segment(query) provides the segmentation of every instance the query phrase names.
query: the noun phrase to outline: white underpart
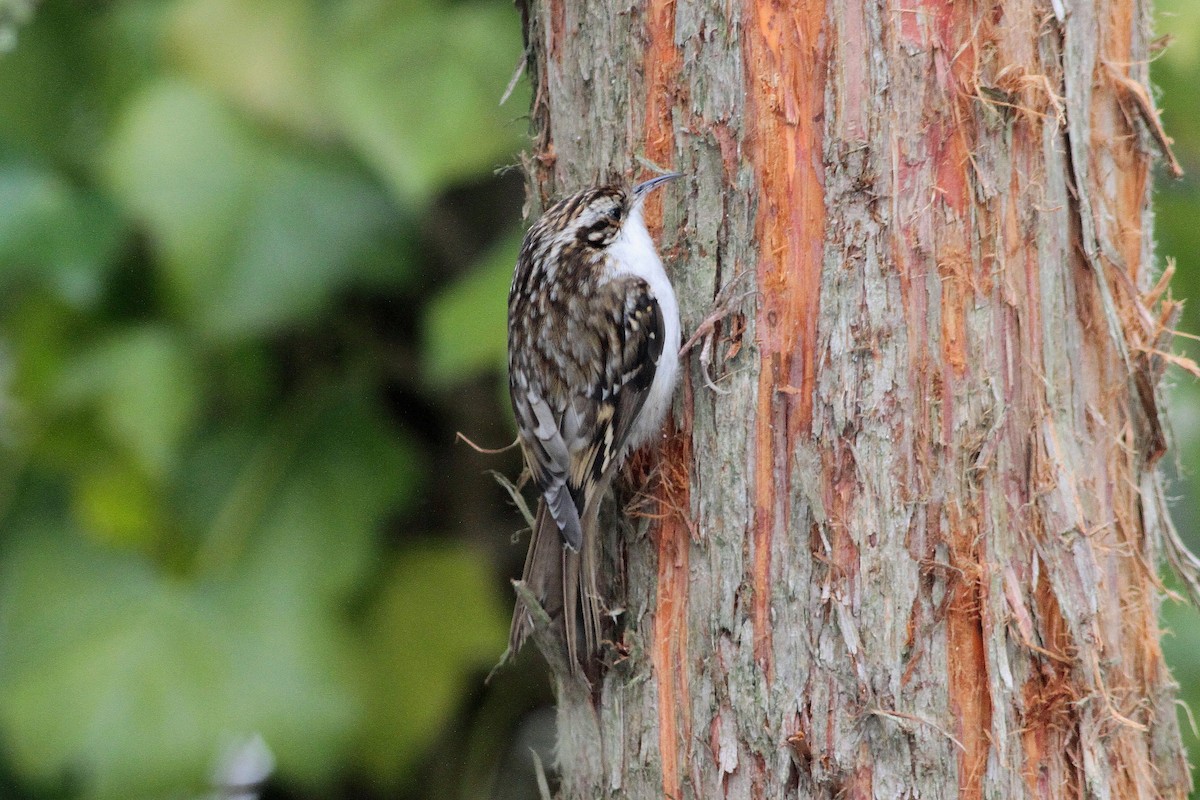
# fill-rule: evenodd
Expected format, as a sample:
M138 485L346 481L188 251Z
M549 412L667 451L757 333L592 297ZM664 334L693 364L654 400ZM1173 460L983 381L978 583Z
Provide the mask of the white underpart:
M641 203L636 201L629 216L623 225L617 238L609 247L609 267L612 276L627 274L635 275L645 280L658 303L664 325L665 339L656 372L644 405L630 433L627 448L631 450L658 434L671 403L678 372L678 353L681 343L680 319L675 293L644 222Z

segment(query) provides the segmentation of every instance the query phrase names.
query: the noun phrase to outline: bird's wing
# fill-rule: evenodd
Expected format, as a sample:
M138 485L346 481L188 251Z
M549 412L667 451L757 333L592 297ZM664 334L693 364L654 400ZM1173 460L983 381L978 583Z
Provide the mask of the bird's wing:
M521 440L529 466L565 542L576 551L584 543L580 517L595 493L604 488L624 453L626 440L650 390L663 348L664 324L660 308L644 279L625 275L609 281L579 302L557 308L564 318L541 327L559 335L535 337L521 345L532 349L526 365L510 364L510 387L520 424Z
M596 304L614 311L606 329L608 347L602 362L605 367L592 385L590 394L577 405L586 410L578 416L581 423L574 432L564 425L577 447L568 445L572 455L569 483L573 488L604 487L625 454L629 434L647 398L656 373L664 339L664 323L658 302L643 279L630 276L613 280L604 287L609 297L600 296Z
M559 426L560 413L556 413L546 395L530 387L521 401L513 399L520 421L520 441L535 482L541 491L547 507L567 544L577 551L582 543L582 529L580 519L580 508L568 483L568 475L571 457Z

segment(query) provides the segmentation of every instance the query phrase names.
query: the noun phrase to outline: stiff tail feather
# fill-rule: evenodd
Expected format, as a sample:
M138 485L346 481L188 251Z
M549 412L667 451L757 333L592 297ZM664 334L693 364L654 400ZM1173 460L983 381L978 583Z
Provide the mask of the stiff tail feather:
M598 561L595 516L588 513L583 521L583 546L580 553L566 547L557 525L543 503L540 502L522 575L522 581L547 614L554 640L565 643L568 664L572 674L578 674L598 649L601 630L601 599L598 589ZM514 657L534 629L534 618L524 601L519 597L515 605L509 639L509 656ZM583 653L580 652L580 621L582 621Z

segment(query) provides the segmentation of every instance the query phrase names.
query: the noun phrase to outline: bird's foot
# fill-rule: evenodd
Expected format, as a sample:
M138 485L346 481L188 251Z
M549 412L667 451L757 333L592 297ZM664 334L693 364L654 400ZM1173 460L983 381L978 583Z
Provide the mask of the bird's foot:
M680 349L679 354L682 359L698 344L702 345L699 358L704 383L713 391L719 394L728 394L729 390L718 387L711 378L710 370L714 343L717 337L717 327L725 319L735 313L736 307L745 299L758 293L757 289L739 294L734 294L733 289L748 272L744 270L727 283L718 293L710 312ZM734 343L725 357L730 358L740 349L740 330L737 329Z

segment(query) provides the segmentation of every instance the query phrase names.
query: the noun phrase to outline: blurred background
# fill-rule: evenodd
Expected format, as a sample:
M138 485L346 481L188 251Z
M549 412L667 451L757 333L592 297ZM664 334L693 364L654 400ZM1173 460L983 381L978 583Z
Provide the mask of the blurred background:
M483 455L454 440L459 430L484 447L503 447L512 439L503 379L505 298L521 230L522 178L511 169L527 139L528 87L519 79L501 105L522 54L519 17L507 0L0 0L0 799L253 798L236 787L260 781L263 799L514 798L535 797L530 747L550 763L553 726L548 684L531 651L487 686L482 681L504 649L513 577L525 553L509 539L523 524L487 471L518 472L517 454ZM1175 38L1153 66L1166 124L1188 176L1157 182L1159 252L1177 258L1176 296L1200 298L1200 3L1160 0L1158 32ZM1172 374L1176 519L1192 548L1200 549L1200 398L1190 377ZM1200 614L1170 602L1164 609L1168 654L1191 706L1200 708ZM1200 318L1189 308L1184 328L1200 331Z
M1154 0L1156 22L1155 31L1164 47L1154 58L1150 71L1162 120L1185 172L1181 179L1170 179L1160 165L1155 172L1155 234L1160 267L1172 258L1178 267L1172 282L1172 294L1186 301L1179 331L1194 336L1200 334L1200 93L1200 4L1193 0ZM1181 536L1194 553L1200 553L1200 383L1182 370L1171 368L1167 373L1165 382L1173 449L1161 463L1169 477L1168 496L1172 498L1172 516ZM1163 649L1180 689L1179 722L1192 765L1200 764L1200 732L1197 728L1197 716L1200 712L1200 610L1180 600L1167 600L1162 605ZM1200 358L1200 342L1180 336L1175 339L1174 350L1194 359ZM1170 588L1182 592L1181 584L1164 568L1164 581ZM1192 791L1192 800L1200 800L1200 785ZM1200 783L1200 774L1193 768L1193 781Z

